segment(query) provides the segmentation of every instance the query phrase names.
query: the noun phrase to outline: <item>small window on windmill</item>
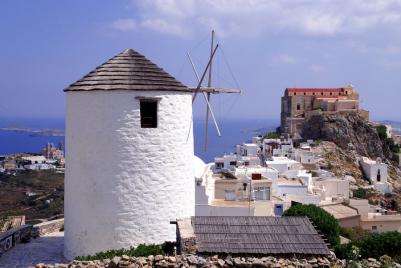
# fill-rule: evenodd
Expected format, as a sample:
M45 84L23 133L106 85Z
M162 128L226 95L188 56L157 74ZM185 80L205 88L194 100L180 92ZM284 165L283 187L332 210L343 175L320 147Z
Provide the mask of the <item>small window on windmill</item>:
M157 116L158 104L157 100L147 99L141 99L140 102L140 110L141 124L141 128L157 128Z

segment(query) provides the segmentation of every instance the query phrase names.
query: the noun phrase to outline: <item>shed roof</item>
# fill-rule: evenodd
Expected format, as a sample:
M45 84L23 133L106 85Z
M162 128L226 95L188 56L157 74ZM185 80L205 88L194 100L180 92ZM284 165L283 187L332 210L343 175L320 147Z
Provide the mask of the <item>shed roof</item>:
M191 219L199 252L208 253L249 254L296 254L319 255L326 255L330 254L328 247L309 221L307 217L272 217L250 216L196 216Z
M133 49L127 49L96 68L81 79L74 83L63 91L83 91L106 90L124 90L147 91L177 91L192 92L191 90L161 68Z
M347 206L340 204L335 204L333 205L321 206L322 209L334 216L337 220L342 219L350 218L359 216L357 210L348 206Z

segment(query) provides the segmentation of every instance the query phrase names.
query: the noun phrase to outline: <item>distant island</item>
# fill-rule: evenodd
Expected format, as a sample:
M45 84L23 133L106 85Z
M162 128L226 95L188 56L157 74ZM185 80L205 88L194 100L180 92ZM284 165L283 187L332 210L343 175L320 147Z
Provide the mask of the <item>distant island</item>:
M24 127L2 127L1 129L0 127L0 131L20 132L29 133L31 133L31 136L56 136L61 137L65 135L64 130L56 129L51 129L45 128L41 129Z

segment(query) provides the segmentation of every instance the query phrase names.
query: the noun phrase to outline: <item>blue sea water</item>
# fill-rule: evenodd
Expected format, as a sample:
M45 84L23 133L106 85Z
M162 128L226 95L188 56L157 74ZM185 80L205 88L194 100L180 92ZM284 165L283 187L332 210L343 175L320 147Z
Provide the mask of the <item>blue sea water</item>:
M215 156L219 156L223 154L235 151L235 145L239 143L250 141L252 137L275 129L279 124L278 120L266 119L223 119L218 123L223 137L218 137L214 125L209 124L209 141L207 151L204 150L205 130L205 121L200 119L195 119L194 124L195 154L206 162L211 162ZM56 145L60 142L64 143L64 137L38 136L25 132L0 131L0 155L25 152L38 153L49 141ZM24 118L2 118L0 121L0 127L18 127L41 128L47 128L64 129L64 119Z

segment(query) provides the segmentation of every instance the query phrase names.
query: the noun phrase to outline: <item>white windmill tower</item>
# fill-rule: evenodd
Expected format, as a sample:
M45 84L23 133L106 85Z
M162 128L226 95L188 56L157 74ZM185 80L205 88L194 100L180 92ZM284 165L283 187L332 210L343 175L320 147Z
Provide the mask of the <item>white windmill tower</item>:
M78 255L86 255L110 249L125 248L143 243L161 243L175 240L175 227L169 223L172 219L192 217L195 211L194 148L192 126L192 104L197 94L220 93L225 91L201 86L217 48L217 45L211 56L208 64L196 88L188 88L155 64L134 50L128 49L99 66L87 75L64 90L66 94L66 160L65 183L65 227L64 254L69 260Z

